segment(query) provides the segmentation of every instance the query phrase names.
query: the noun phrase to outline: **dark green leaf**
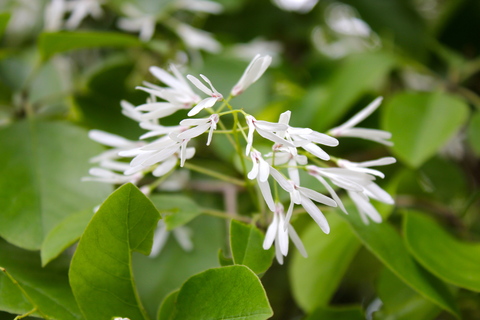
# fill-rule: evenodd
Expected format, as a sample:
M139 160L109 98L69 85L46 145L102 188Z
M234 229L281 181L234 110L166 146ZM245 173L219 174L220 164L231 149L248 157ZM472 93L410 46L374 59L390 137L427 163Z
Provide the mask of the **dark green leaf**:
M254 226L245 224L232 219L230 226L230 244L234 263L248 266L253 271L257 274L261 274L268 270L272 262L275 253L273 248L264 251L263 246L264 234Z
M434 318L442 311L435 304L424 298L407 286L391 272L387 269L384 269L381 273L378 281L377 288L378 295L382 302L382 306L380 310L375 313L375 319L384 319L407 320L416 319L429 320Z
M307 316L304 320L364 320L365 318L361 307L345 307L341 308L325 307L320 307L315 309L312 313Z
M41 251L42 266L44 266L61 254L65 250L79 239L88 224L94 213L92 209L89 209L69 216L56 225L47 235L42 244Z
M91 165L88 159L102 151L101 146L87 138L87 133L83 130L70 124L59 122L31 122L23 121L0 130L0 148L2 152L0 159L0 204L2 208L0 215L0 235L10 242L22 248L34 250L40 249L42 242L49 231L67 216L85 210L92 209L103 201L111 189L110 185L88 182L81 182L82 177L88 175L88 170Z
M298 252L294 250L290 274L290 284L292 288L293 295L298 305L307 312L312 312L317 306L326 306L335 292L343 276L360 246L360 242L353 233L346 222L336 215L328 215L329 224L332 230L331 234L327 235L322 232L317 224L313 223L302 233L302 240L309 256L305 258ZM353 212L350 214L357 214Z
M173 319L175 309L175 305L179 290L176 290L171 293L165 298L160 307L158 312L157 319L158 320L169 320Z
M126 184L113 193L100 208L91 221L81 238L78 247L72 260L69 276L73 292L81 310L86 319L109 319L114 316L125 317L132 319L149 319L139 299L134 282L131 261L132 252L136 251L145 254L149 254L152 244L154 231L160 216L153 205L138 188L131 184Z
M201 210L199 206L190 198L186 196L180 195L152 195L151 199L155 206L161 214L167 227L167 230L171 230L176 228L187 223L196 217L201 214Z
M353 212L349 215L339 214L347 220L358 237L371 252L387 267L397 276L408 285L423 296L454 315L458 315L458 310L451 293L445 284L418 265L408 252L400 236L394 228L387 222L377 224L372 222L368 225L365 225L358 214Z
M49 316L51 319L64 320L74 320L83 319L76 303L69 285L67 275L69 260L66 256L58 260L45 268L41 267L39 254L20 249L0 240L0 267L5 268L8 273L15 279L38 308L42 314ZM2 272L0 272L0 310L18 314L23 314L33 309L32 305L16 285ZM34 315L39 316L38 311Z
M237 319L252 320L256 320L267 319L273 315L271 308L262 285L257 276L248 268L244 266L237 265L218 268L210 269L192 277L183 284L177 297L176 303L175 320L221 320Z
M414 257L428 270L445 281L460 287L475 291L480 292L480 243L472 243L462 242L454 238L435 223L432 219L421 213L412 211L406 214L404 224L405 239L407 247Z
M439 92L432 93L401 93L392 98L386 105L384 116L384 129L391 132L393 136L392 140L394 143L393 150L396 155L406 163L413 167L418 167L432 156L456 133L467 118L468 108L464 101L455 96Z
M39 49L44 59L48 59L55 54L80 49L102 47L133 47L142 45L141 41L133 36L125 34L113 32L51 32L51 33L42 33L39 38Z

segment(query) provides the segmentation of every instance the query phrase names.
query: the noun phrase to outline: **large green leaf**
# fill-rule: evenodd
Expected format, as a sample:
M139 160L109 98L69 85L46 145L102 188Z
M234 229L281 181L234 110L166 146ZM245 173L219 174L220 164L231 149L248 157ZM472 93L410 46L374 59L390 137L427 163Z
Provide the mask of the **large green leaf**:
M445 281L460 287L475 291L480 292L480 243L473 243L461 242L453 237L436 224L432 219L421 213L413 211L406 213L404 223L405 240L407 247L412 254L424 267L437 276Z
M327 85L326 95L324 91L319 91L323 99L319 100L314 96L309 99L304 107L312 109L309 105L313 104L315 108L315 114L309 118L309 126L317 130L324 131L334 126L337 121L341 119L357 99L358 99L364 94L376 88L383 80L395 63L395 59L390 55L383 52L354 55L348 58L335 74Z
M201 214L201 210L199 206L190 198L182 195L152 195L151 199L157 209L161 214L167 227L167 230L171 230L175 228L185 224Z
M39 38L39 49L44 59L47 59L58 53L79 49L102 47L130 47L142 45L142 42L133 36L125 34L113 32L49 32L47 33L42 33Z
M324 307L320 307L315 309L312 313L307 316L304 320L364 320L365 317L362 311L361 307L348 307L340 308Z
M328 305L351 261L360 247L360 242L353 233L346 222L336 215L329 215L328 220L333 233L326 235L320 230L317 224L313 223L306 228L302 235L302 240L308 253L309 257L305 258L298 252L294 250L290 272L290 284L292 288L293 295L298 305L307 312L312 312L316 307ZM357 214L353 212L350 214Z
M42 266L44 266L59 255L70 246L74 244L81 236L93 215L95 213L90 209L69 216L56 225L48 234L42 244L41 251Z
M401 93L395 96L387 103L383 118L384 129L392 133L392 140L394 144L392 151L406 163L413 167L418 167L437 152L459 129L466 119L468 112L468 107L465 103L457 97L445 93L437 92L432 93Z
M451 293L445 284L424 269L411 257L404 244L402 239L393 226L387 222L379 223L379 224L371 222L367 226L363 223L359 215L355 213L346 216L342 212L338 213L349 222L353 230L358 237L371 252L387 267L398 277L413 289L423 296L454 315L458 315L458 310Z
M405 320L416 319L429 320L434 318L441 312L440 308L414 291L406 285L391 272L387 268L383 269L377 282L377 293L382 302L382 308L374 314L376 320L384 319L387 320Z
M262 246L263 245L264 235L255 226L242 223L232 219L230 226L230 244L234 263L248 266L253 271L257 274L261 274L268 270L272 262L275 253L273 247L268 250L264 250Z
M172 292L165 298L160 307L157 314L157 320L170 320L174 317L175 307L176 300L179 292L179 290L177 290Z
M472 149L479 158L480 156L480 112L476 111L471 118L470 123L468 129L468 138L470 145Z
M224 320L233 319L256 320L267 319L273 315L272 311L265 293L263 286L257 276L248 268L244 266L237 265L218 268L210 269L192 277L184 283L179 292L176 301L176 308L173 319L178 320Z
M0 15L0 38L2 37L4 33L10 19L10 13L5 12L1 12Z
M86 209L92 209L103 201L112 188L105 184L86 182L81 182L81 178L87 175L90 166L89 159L103 150L97 143L88 139L86 131L70 124L59 122L32 122L23 121L0 130L0 148L2 152L0 159L0 205L2 209L0 213L0 235L10 242L22 248L34 250L40 249L43 240L50 230L68 215L76 213Z
M76 303L69 285L67 275L69 260L67 257L63 257L45 268L41 268L39 253L30 252L11 245L0 239L0 267L5 268L8 273L19 283L17 287L5 273L0 271L0 310L18 314L23 314L31 311L34 307L29 299L33 302L40 312L35 312L34 315L39 316L41 314L49 316L49 319L66 320L74 320L83 319ZM30 298L28 298L23 294L18 286L20 286Z
M131 184L126 184L113 193L100 208L91 221L81 238L71 264L69 275L73 292L81 310L86 319L109 319L114 316L125 317L132 319L148 319L146 312L140 302L134 282L131 261L132 252L136 251L145 254L149 254L152 244L154 231L160 216L153 205L138 188Z

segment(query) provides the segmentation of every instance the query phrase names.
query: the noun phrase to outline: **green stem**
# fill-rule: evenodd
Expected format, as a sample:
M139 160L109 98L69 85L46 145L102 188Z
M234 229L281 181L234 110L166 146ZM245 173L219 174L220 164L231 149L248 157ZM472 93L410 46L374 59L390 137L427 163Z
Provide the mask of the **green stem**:
M245 182L241 180L213 171L193 164L187 161L184 165L185 168L216 178L220 180L225 181L238 186L245 187Z
M251 219L245 216L241 216L236 214L232 214L224 212L218 210L210 209L203 208L201 211L205 214L212 216L217 217L224 219L233 219L249 223L251 222Z

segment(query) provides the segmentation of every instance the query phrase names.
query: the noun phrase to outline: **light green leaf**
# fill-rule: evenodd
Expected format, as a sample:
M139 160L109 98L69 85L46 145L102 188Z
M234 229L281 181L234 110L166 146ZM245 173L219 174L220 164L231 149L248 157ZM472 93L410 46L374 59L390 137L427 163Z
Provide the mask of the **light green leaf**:
M472 149L479 158L480 156L480 112L476 111L471 118L468 129L468 140L470 145Z
M48 59L55 54L80 49L102 47L130 47L141 46L142 42L137 38L131 35L113 32L80 32L54 32L42 33L39 38L39 49L44 59Z
M316 307L328 305L331 298L335 292L353 258L360 247L360 242L350 229L347 223L342 219L336 215L328 215L329 225L334 232L328 235L324 234L320 229L317 224L313 223L306 228L302 235L302 240L309 256L305 258L297 251L293 252L292 264L290 270L290 284L292 288L293 296L298 305L306 312L312 312Z
M380 277L377 283L377 292L379 297L382 302L382 306L380 310L374 313L376 320L386 319L387 320L405 320L418 319L427 320L434 319L442 310L437 306L417 293L407 286L390 271L386 268L381 271Z
M113 193L100 208L91 221L81 238L78 247L72 260L69 275L72 290L82 312L87 320L92 319L109 319L114 316L125 317L138 320L143 319L149 319L139 299L134 282L131 261L132 252L136 251L145 254L149 254L152 244L154 231L160 216L153 205L138 188L131 184L126 184Z
M219 249L218 254L218 260L220 265L223 266L229 266L234 264L233 259L224 255L224 253L222 249Z
M10 13L6 12L1 12L0 15L0 38L2 37L4 33L10 19Z
M179 291L180 290L176 290L171 293L165 298L160 307L157 316L157 320L169 320L173 319L174 314L175 310L175 304Z
M92 209L89 209L69 216L56 225L48 234L42 244L41 251L42 266L44 266L61 254L65 250L79 239L88 224L94 213Z
M329 307L319 307L306 317L304 320L364 320L365 318L361 307L345 307L341 308Z
M230 244L234 263L248 266L251 270L257 274L263 274L270 266L275 253L273 248L264 251L263 246L264 234L254 226L245 224L232 219L230 226Z
M167 230L171 230L176 228L187 223L196 217L201 214L201 210L199 206L190 198L186 196L180 195L152 195L151 200L157 209L161 214L167 227Z
M382 52L354 55L348 58L335 74L327 85L327 96L324 91L318 91L323 99L320 101L311 97L307 104L313 104L314 109L308 105L303 106L317 111L314 116L309 119L311 127L317 130L324 131L329 129L335 125L335 123L341 119L357 99L358 99L364 94L375 89L384 79L395 63L395 59L389 54Z
M432 93L401 93L393 97L386 105L383 119L384 129L391 132L394 145L392 149L394 153L406 163L413 167L418 167L432 156L456 133L467 118L468 108L464 101L455 96L440 92Z
M423 296L454 315L458 316L458 309L453 298L451 293L445 284L418 265L408 252L400 236L391 224L387 222L377 224L372 222L368 225L364 224L359 216L356 212L346 215L340 212L339 214L349 222L353 230L358 237L371 252L387 267L398 277L413 289Z
M8 273L19 283L17 287L6 274L0 271L0 310L16 314L23 314L30 311L34 308L25 295L20 291L19 286L23 289L28 296L38 308L42 314L50 317L50 319L65 320L74 320L83 319L76 303L69 285L67 275L69 260L66 256L57 260L46 268L41 268L39 253L27 251L11 245L0 239L0 267L5 268ZM35 312L34 316L40 316L39 312Z
M81 182L81 178L87 175L90 166L89 159L103 150L99 145L88 138L86 131L67 123L59 122L33 122L22 121L0 130L0 148L2 152L0 159L0 205L2 209L0 213L0 235L8 241L22 248L33 250L38 250L49 231L67 216L88 209L92 209L103 201L112 188L105 184L89 182Z
M454 238L440 227L430 218L419 212L413 211L406 213L404 223L405 241L408 249L415 258L428 270L445 281L460 287L475 291L480 292L480 243L472 243L462 242Z
M173 319L178 320L226 320L233 319L256 320L267 319L273 315L272 311L261 283L257 276L248 267L237 265L218 268L210 269L192 277L183 284L177 297L175 315Z

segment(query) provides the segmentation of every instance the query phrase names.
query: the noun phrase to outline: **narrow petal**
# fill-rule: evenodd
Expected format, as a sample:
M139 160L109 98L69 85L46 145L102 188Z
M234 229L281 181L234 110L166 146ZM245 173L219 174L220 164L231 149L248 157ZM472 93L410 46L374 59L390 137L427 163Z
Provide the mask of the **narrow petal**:
M369 201L364 199L359 193L349 191L348 193L350 197L355 204L358 210L362 211L370 217L374 222L378 223L382 222L382 217L374 207Z
M378 97L368 105L362 110L355 115L349 120L343 124L336 128L351 128L353 127L362 121L375 111L379 106L381 103L383 99L383 97Z
M206 109L211 107L216 103L217 99L218 98L210 97L201 101L193 108L188 112L188 116L193 116L199 113L201 110Z
M297 187L298 190L302 195L307 197L317 202L333 207L337 207L337 203L332 199L322 194L310 189L302 187L298 186L300 187Z
M289 245L288 231L283 228L284 222L283 214L282 213L278 213L279 217L279 222L277 228L277 234L278 244L280 247L281 254L282 253L285 257L288 253Z
M299 251L302 256L306 258L308 257L308 255L304 246L300 238L294 229L293 226L289 225L288 226L288 233L292 241L296 247Z
M301 204L304 208L319 226L322 230L324 233L329 234L330 230L330 228L326 219L323 214L320 210L311 200L306 197L302 196L301 199Z
M206 94L210 96L213 94L213 91L211 90L207 87L197 78L191 75L187 75L187 79L193 83L197 88Z
M90 130L88 134L89 138L104 145L114 147L121 147L130 146L136 142L124 138L120 136L103 131L99 130Z
M277 214L274 214L273 219L267 230L263 244L263 249L267 250L270 249L276 237L276 235L278 228L278 218Z
M314 175L314 177L318 179L327 190L340 208L344 213L348 214L345 207L344 207L343 203L337 194L334 190L327 182L324 178L318 175Z
M268 181L263 182L261 181L257 178L257 180L260 190L267 205L269 209L273 212L275 211L275 205L272 196L270 186L268 182Z

